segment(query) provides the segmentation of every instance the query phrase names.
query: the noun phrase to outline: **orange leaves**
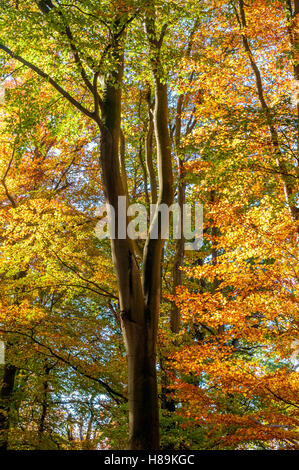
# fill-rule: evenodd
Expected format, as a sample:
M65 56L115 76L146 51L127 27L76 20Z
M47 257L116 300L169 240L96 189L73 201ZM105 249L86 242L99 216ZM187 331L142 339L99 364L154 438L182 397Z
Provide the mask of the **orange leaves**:
M283 177L277 165L277 156L269 130L269 123L260 107L254 76L242 45L242 33L247 36L260 71L267 103L278 131L281 158L287 167L290 178L295 178L296 126L293 122L295 112L290 102L292 77L285 13L280 2L253 1L246 5L247 27L240 30L234 13L228 15L228 2L215 2L214 14L209 17L209 28L203 29L194 37L199 56L189 62L195 80L188 87L201 90L201 100L196 102L195 114L199 124L188 138L188 145L193 146L200 156L187 164L185 169L196 176L191 199L199 198L204 204L204 246L201 252L189 259L189 265L184 268L185 286L177 289L175 300L181 312L183 325L179 338L187 343L174 351L172 356L178 375L175 383L176 395L182 404L182 416L188 411L190 425L196 423L205 430L213 448L255 448L261 442L268 448L292 448L296 446L298 375L292 368L291 358L293 340L298 337L298 250L296 228L284 201Z
M38 306L32 306L31 302L27 299L22 300L19 304L8 305L4 298L3 301L0 301L0 316L1 328L0 335L7 331L13 331L14 329L18 329L29 328L37 322L41 321L45 316L45 311Z
M276 1L271 1L271 14L269 14L269 3L265 0L255 0L247 4L246 5L246 9L247 23L246 34L253 39L266 41L270 44L280 44L282 40L285 40L286 36L285 15L285 11L282 2Z

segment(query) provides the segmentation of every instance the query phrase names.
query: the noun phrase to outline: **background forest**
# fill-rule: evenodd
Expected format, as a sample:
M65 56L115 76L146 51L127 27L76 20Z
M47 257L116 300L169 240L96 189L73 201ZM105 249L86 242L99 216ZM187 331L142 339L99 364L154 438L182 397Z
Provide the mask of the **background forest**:
M299 76L298 53L299 0L115 0L41 0L0 0L0 197L0 339L5 343L5 362L0 367L0 449L121 449L136 448L187 449L298 449L298 373L296 355L299 347L297 307L298 273L298 84ZM130 248L134 265L131 307L145 297L140 318L155 318L145 330L132 329L139 316L128 319L126 278L125 246L95 237L99 206L119 194L125 194L129 203L177 202L204 205L203 244L199 250L184 251L184 238L151 244L139 239ZM139 333L142 345L148 341L150 351L150 370L149 395L141 390L139 409L129 408L137 382L130 375L137 364L127 363ZM151 434L142 443L138 434L152 420ZM138 270L144 269L142 289ZM155 392L160 416L155 415ZM106 159L108 144L113 148Z

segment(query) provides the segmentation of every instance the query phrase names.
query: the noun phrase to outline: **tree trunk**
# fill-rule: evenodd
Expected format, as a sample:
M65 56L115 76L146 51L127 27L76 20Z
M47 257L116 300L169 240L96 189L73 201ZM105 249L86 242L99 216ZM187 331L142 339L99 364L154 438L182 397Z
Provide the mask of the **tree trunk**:
M174 261L173 272L173 295L176 295L176 288L182 284L182 270L180 269L183 265L185 252L184 245L185 241L183 233L183 211L185 200L185 196L186 184L184 180L183 169L183 162L180 155L181 133L181 128L182 112L184 99L184 95L180 95L178 99L177 105L175 125L175 146L178 164L178 179L177 183L178 203L181 215L180 226L181 234L180 238L176 241ZM171 308L170 321L171 331L174 333L178 333L180 329L180 312L175 302Z
M146 166L149 177L150 182L151 194L151 203L156 205L157 201L157 187L156 176L154 168L153 157L153 136L154 132L153 111L153 107L154 103L152 102L151 95L151 89L149 85L146 95L146 99L148 108L148 120L145 141L145 154Z
M159 450L159 425L158 402L156 367L156 341L153 337L152 326L145 323L141 325L127 322L126 329L128 364L129 407L130 435L130 449L139 450Z
M113 261L117 278L119 294L121 325L124 337L127 355L128 367L129 421L129 447L133 450L151 450L159 448L159 433L158 402L156 368L156 334L158 313L156 309L160 306L155 303L154 314L154 323L148 314L149 310L145 305L140 272L134 253L134 247L132 241L126 237L122 239L118 237L119 219L118 196L126 196L119 168L119 158L118 154L120 133L121 95L122 64L112 77L105 82L103 95L102 116L100 124L101 139L100 148L101 154L100 159L106 202L112 205L115 210L115 237L111 241ZM157 298L158 292L156 286L151 290L152 298ZM149 263L152 271L152 262L159 267L161 263L156 259ZM157 277L159 285L160 271Z
M41 405L41 414L39 423L38 428L38 449L43 449L44 445L43 441L44 439L44 435L46 427L46 423L48 412L49 405L48 401L49 389L49 376L51 368L51 367L47 365L47 362L44 367L44 376L42 384Z

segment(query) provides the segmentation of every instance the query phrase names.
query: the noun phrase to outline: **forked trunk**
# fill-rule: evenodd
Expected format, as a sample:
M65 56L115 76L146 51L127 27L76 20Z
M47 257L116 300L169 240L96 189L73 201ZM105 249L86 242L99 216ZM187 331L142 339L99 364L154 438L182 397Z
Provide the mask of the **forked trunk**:
M157 207L151 227L158 226L158 238L149 235L144 248L143 271L142 279L134 251L134 242L126 235L127 217L123 217L119 209L119 196L123 196L127 206L129 202L126 188L124 186L120 169L119 152L121 129L121 96L123 68L123 50L118 33L113 39L112 55L117 68L105 77L101 107L102 114L98 121L101 136L100 159L106 201L114 208L115 233L111 241L113 262L118 284L121 324L126 347L128 366L129 416L130 450L159 450L159 413L156 368L156 352L158 321L160 305L161 269L161 260L164 241L161 234L161 215ZM156 139L159 182L158 207L162 204L171 205L173 200L173 186L171 156L171 145L168 126L168 108L167 87L160 78L159 49L162 43L162 38L158 48L154 51L153 72L155 83L155 97L154 126ZM146 29L151 30L151 23ZM122 228L122 235L118 232Z
M120 87L108 83L104 86L101 133L101 149L100 161L106 202L113 206L115 213L115 237L111 241L113 262L118 284L121 324L126 348L128 367L129 421L129 449L134 450L150 450L159 448L159 425L158 402L156 368L156 327L158 312L153 315L149 315L145 303L140 271L135 257L133 242L127 237L118 237L119 219L118 196L126 196L119 166L119 149L121 98ZM114 77L114 84L120 83L121 77L121 69ZM154 316L155 328L152 320ZM127 221L121 221L126 225Z

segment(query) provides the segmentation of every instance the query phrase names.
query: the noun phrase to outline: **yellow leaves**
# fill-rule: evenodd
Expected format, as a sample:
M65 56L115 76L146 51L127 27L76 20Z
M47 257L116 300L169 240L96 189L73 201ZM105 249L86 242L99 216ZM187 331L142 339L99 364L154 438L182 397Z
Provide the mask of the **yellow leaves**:
M41 308L32 304L28 299L24 299L17 304L14 303L10 304L4 302L0 302L0 319L1 323L4 327L4 330L12 328L30 328L31 324L43 319L45 316L45 311Z
M198 160L187 162L184 163L184 170L187 172L197 173L201 173L211 169L215 166L212 162L200 160L198 158ZM203 128L201 128L200 131L203 131Z

